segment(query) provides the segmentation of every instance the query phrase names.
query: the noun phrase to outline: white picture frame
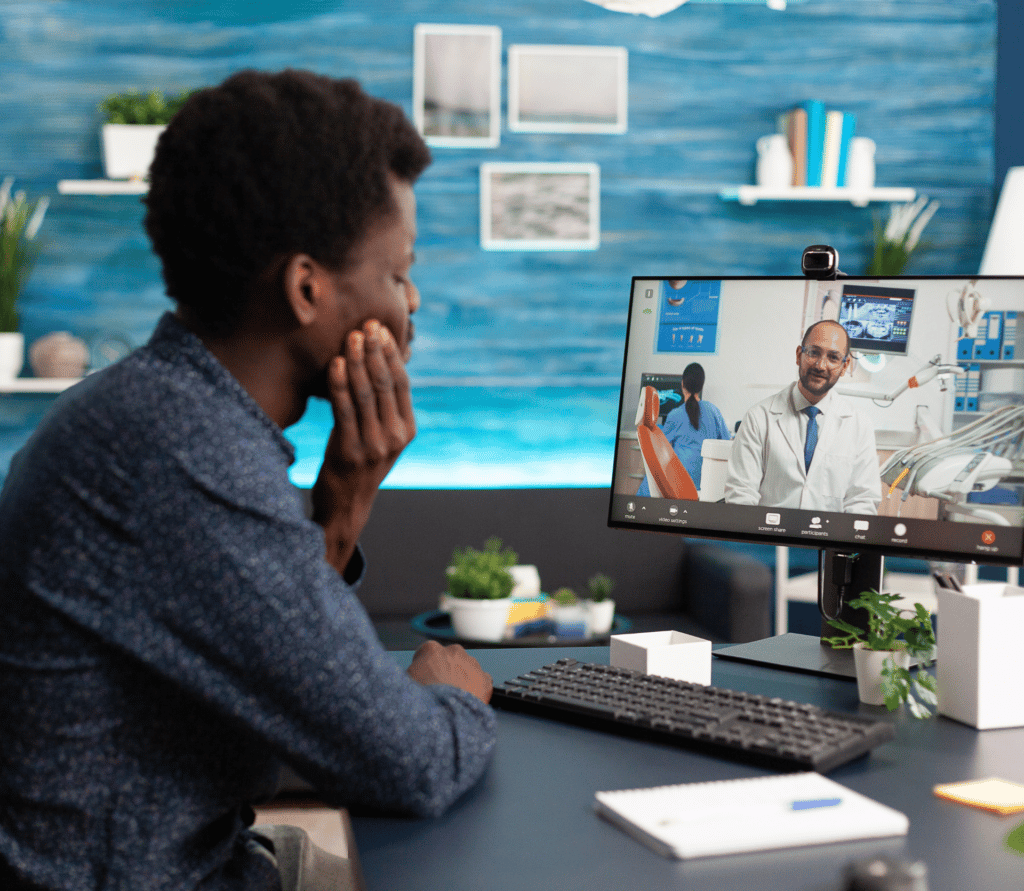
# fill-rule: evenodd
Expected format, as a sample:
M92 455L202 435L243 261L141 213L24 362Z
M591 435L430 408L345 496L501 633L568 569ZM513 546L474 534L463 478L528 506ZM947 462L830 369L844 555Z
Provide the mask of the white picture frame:
M501 61L502 33L499 26L420 24L414 26L413 118L415 126L429 145L441 147L497 147L500 142L501 120Z
M508 127L516 132L625 133L628 125L628 52L622 46L511 45L508 49Z
M525 251L568 250L596 250L600 242L600 167L592 163L502 163L482 163L480 170L481 247L488 250Z

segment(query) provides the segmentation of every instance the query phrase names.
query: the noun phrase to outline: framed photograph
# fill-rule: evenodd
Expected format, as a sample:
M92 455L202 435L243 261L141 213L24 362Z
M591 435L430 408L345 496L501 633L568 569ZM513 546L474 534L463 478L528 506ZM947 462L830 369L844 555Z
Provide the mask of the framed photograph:
M500 140L501 94L501 28L491 26L416 24L414 30L414 80L413 113L414 122L427 144L445 147L495 147Z
M598 165L581 163L486 163L481 166L481 246L490 250L594 250L600 245L600 189Z
M524 132L624 133L627 129L627 51L624 47L537 45L511 45L508 50L508 113L510 130Z

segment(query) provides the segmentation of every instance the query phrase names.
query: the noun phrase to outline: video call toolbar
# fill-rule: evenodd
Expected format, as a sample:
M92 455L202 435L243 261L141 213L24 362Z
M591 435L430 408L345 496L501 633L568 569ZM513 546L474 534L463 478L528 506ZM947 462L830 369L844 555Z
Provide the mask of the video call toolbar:
M831 547L883 549L890 553L925 554L962 560L970 552L982 563L1010 563L1024 545L1024 531L1020 527L925 520L887 516L872 516L706 502L619 495L613 497L610 521L615 526L670 530L695 536L764 541L768 538L794 546L825 548Z

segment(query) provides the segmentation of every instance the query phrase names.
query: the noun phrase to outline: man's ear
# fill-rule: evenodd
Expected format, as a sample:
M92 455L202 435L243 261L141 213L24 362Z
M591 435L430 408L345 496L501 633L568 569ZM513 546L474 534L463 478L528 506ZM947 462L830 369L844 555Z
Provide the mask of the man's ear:
M324 283L322 279L324 273L321 267L307 254L296 254L289 259L284 269L283 282L285 300L297 322L304 327L315 321L323 297Z

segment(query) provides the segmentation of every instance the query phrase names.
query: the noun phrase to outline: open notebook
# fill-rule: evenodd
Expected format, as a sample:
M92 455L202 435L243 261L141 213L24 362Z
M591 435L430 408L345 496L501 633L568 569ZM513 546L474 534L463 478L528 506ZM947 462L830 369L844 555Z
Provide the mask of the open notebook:
M817 773L807 772L730 780L596 793L595 807L598 813L663 855L686 859L907 834L910 822L904 814L845 787Z

